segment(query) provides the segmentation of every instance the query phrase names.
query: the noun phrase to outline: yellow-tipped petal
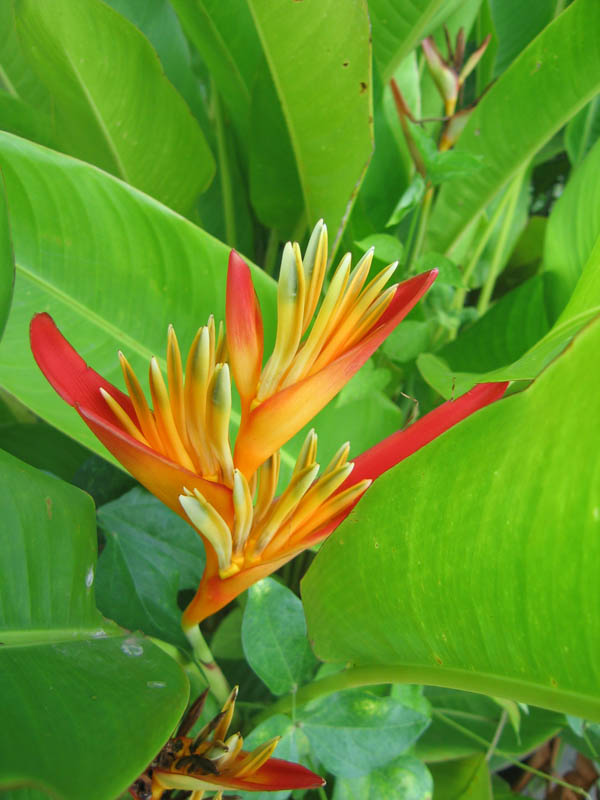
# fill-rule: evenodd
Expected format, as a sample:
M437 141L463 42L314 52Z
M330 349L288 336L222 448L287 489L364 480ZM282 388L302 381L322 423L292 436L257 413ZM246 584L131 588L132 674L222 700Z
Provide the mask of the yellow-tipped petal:
M347 346L351 347L362 339L365 334L375 325L377 321L385 312L392 301L398 284L391 286L380 295L371 305L367 310L361 319L358 320L355 328L350 335Z
M269 759L275 750L281 737L276 737L271 740L256 748L251 754L244 764L243 767L236 772L236 778L240 778L254 773Z
M222 363L227 362L227 341L222 319L219 323L218 333L215 348L215 362Z
M255 523L260 522L268 510L274 498L279 478L280 462L281 458L279 450L277 451L261 465L258 471L259 475L259 481L257 498L254 510L254 519Z
M225 483L229 486L233 486L233 463L229 441L229 428L232 400L229 368L227 364L218 364L215 368L209 391L207 414L207 427L210 434L211 445L220 465Z
M326 269L327 255L327 228L321 218L314 228L308 243L303 259L303 266L306 283L306 298L303 319L302 332L304 333L309 325L316 309L321 292Z
M257 401L261 402L275 391L282 376L296 353L302 333L302 326L305 298L305 281L300 252L297 244L292 245L288 242L284 248L278 287L278 318L276 340L273 353L263 371L257 393Z
M349 278L348 284L341 301L338 305L332 318L327 333L328 337L333 332L338 322L344 319L347 314L349 313L359 297L370 270L374 253L374 248L370 248L363 256L352 271Z
M235 708L235 704L239 691L239 687L235 686L232 690L229 696L222 707L223 716L221 717L213 735L213 739L217 739L224 740L232 720Z
M193 525L211 544L217 556L220 570L226 570L231 566L232 550L232 540L229 528L218 512L209 504L198 490L194 490L193 494L187 492L179 496L179 502Z
M146 400L144 393L135 373L127 360L120 350L118 355L126 386L140 424L142 432L152 448L162 452L162 444L157 429L155 420Z
M317 357L327 337L329 328L329 321L338 303L340 303L348 281L351 262L351 254L346 254L340 263L332 279L312 329L307 339L292 364L281 385L284 388L298 381L310 368Z
M172 459L191 471L194 471L194 466L182 443L176 428L166 386L156 358L154 357L150 361L149 379L156 421L160 437L167 452Z
M185 400L187 427L189 438L201 466L201 470L204 475L213 476L217 470L217 464L208 440L206 421L207 396L210 376L212 372L212 366L210 362L210 339L209 328L205 326L199 330L195 337L188 355L186 366L185 389L184 394Z
M347 462L350 450L350 442L348 441L341 445L323 472L321 477L325 476Z
M184 396L183 373L180 349L173 326L169 325L168 329L167 346L167 373L170 403L174 421L180 438L187 450L188 438L185 422L185 409Z
M381 291L386 282L397 268L398 262L394 262L375 277L362 292L355 304L329 339L311 368L310 374L314 374L336 358L342 352L348 349L348 339L354 336L355 329ZM389 303L393 298L393 291L389 297ZM386 309L382 308L381 314Z
M307 467L314 465L316 457L318 437L314 429L311 429L308 433L305 439L295 464L293 475L296 475Z
M329 498L303 526L294 531L287 544L290 547L299 543L308 535L322 528L330 521L340 514L357 500L365 492L372 482L370 479L365 479L342 492Z
M319 465L314 464L303 469L293 476L288 486L267 514L260 527L260 531L254 544L253 555L260 555L296 508L318 473Z
M280 530L279 534L274 538L264 552L265 559L275 557L276 553L285 548L288 541L294 537L295 533L299 530L309 521L351 474L354 464L349 462L323 475L309 488L285 526L285 530Z
M125 431L139 442L149 447L149 444L136 425L130 417L103 387L100 387L99 391L113 413L117 418Z
M234 517L233 540L233 549L234 553L241 553L249 535L253 520L253 513L252 496L249 485L244 476L238 469L234 470L233 493Z

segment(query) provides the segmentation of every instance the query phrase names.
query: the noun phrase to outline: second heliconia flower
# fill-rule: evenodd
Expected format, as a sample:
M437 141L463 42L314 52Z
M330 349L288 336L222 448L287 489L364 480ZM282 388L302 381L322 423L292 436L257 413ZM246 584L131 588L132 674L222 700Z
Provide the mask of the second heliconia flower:
M36 315L31 326L32 349L39 366L60 395L75 407L95 434L141 483L194 526L207 542L207 566L198 594L183 618L187 626L212 613L247 587L323 537L369 486L370 479L352 481L349 445L344 443L322 471L317 461L317 437L312 430L305 439L289 484L276 498L281 448L341 390L427 290L437 275L435 270L387 287L397 265L392 264L368 281L374 251L370 249L352 269L350 254L343 257L323 294L327 260L327 229L321 220L314 229L303 255L296 243L284 247L277 292L277 332L273 350L263 366L263 323L249 268L236 252L230 254L227 284L225 332L210 319L194 338L184 368L174 328L168 330L166 382L155 357L151 359L149 373L152 409L128 360L119 353L127 395L90 369L62 336L47 314ZM241 399L241 419L233 453L229 437L233 379Z

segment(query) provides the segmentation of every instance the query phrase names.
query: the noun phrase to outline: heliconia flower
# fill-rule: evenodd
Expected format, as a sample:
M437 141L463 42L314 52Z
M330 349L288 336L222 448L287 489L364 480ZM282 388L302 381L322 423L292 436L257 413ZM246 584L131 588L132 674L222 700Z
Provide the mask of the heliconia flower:
M168 332L166 384L156 358L151 358L149 376L152 410L130 365L122 353L118 353L128 394L124 394L84 363L47 314L38 314L31 322L31 347L37 363L60 396L73 406L110 452L152 493L196 528L206 545L206 568L195 597L184 613L183 626L187 630L305 549L322 540L350 510L375 477L405 456L401 442L421 431L415 450L431 438L428 417L382 445L382 456L364 473L348 464L349 444L343 445L322 472L317 462L317 436L309 432L287 488L275 498L279 474L279 449L331 400L428 289L437 274L436 269L386 289L385 285L397 265L391 265L366 283L374 252L370 249L352 270L349 255L342 259L320 303L327 256L327 230L319 221L302 258L298 245L285 245L278 288L278 324L274 349L263 368L262 318L247 265L236 253L231 253L227 286L226 339L211 320L197 332L186 360L185 375L177 339L171 326ZM440 411L442 431L488 401L489 391L477 390ZM233 454L230 447L229 428L232 400L232 375L241 396L241 422Z
M201 800L206 790L216 792L215 798L221 798L223 789L251 791L271 791L318 788L326 782L318 775L300 765L271 757L279 740L279 736L248 752L243 750L243 737L238 733L227 736L234 710L238 690L236 686L220 711L194 738L179 733L167 742L151 769L151 800L161 800L164 792L173 789L192 791L194 800ZM204 695L199 700L202 705Z

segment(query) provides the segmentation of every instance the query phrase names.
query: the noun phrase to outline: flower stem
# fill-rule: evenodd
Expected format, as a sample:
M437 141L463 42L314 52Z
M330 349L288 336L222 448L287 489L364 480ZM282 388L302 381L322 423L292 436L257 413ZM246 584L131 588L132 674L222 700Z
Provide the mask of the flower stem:
M412 267L417 261L420 255L425 238L434 192L434 187L430 184L425 192L422 200L415 241L406 266L407 273L409 273Z
M210 649L203 636L198 625L182 628L192 647L194 659L200 668L208 684L210 690L219 704L224 704L230 693L230 687L222 671L214 659Z
M515 177L507 192L508 197L506 211L504 216L490 267L489 273L480 294L477 307L480 316L484 314L488 307L496 280L500 271L503 255L504 255L509 233L512 225L520 191L524 172L521 170Z

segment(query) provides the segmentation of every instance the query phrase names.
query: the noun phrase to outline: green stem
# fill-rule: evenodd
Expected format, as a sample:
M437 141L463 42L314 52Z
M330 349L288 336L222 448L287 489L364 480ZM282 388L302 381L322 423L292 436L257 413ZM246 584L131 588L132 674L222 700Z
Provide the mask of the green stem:
M223 673L213 657L212 653L201 632L199 625L193 625L188 628L182 628L192 647L194 659L200 668L208 684L210 690L219 704L223 705L227 699L230 693L230 687Z
M546 781L559 785L585 797L591 800L590 795L584 790L565 781L536 769L526 763L514 758L509 754L504 751L495 748L495 753L510 763L520 768L529 773L541 778ZM432 714L445 724L459 731L464 735L469 738L488 748L489 744L485 738L478 735L448 717L441 711L433 709Z
M270 228L265 255L264 268L265 272L272 277L274 276L275 267L279 244L279 237L275 228Z
M484 314L488 307L496 280L500 271L503 256L505 252L506 245L512 224L521 187L523 176L522 169L515 177L507 192L508 199L505 213L491 263L489 273L480 294L477 306L477 309L480 315Z
M508 716L507 711L503 710L498 724L492 740L486 754L485 759L488 763L490 761L495 751L505 726Z
M279 699L261 713L255 720L255 725L278 713L289 714L294 704L299 707L324 696L346 689L367 686L398 683L407 684L423 684L456 689L494 696L507 697L556 710L556 694L554 689L488 674L448 667L441 669L436 665L413 664L415 665L370 666L353 667L310 683L298 689L294 697L288 695ZM594 703L589 696L569 694L569 712L577 716L591 715L590 702L593 706L593 713L600 714L600 704Z
M434 192L434 188L431 184L426 190L424 194L421 206L417 230L414 246L411 251L407 265L407 273L409 273L413 265L419 258L425 238Z
M463 283L467 286L470 279L488 242L489 239L505 209L509 198L509 191L506 191L499 203L487 225L485 230L479 239L478 243L463 273ZM457 290L452 303L452 308L456 310L462 309L468 288Z
M215 121L220 182L222 195L225 225L225 234L226 242L232 247L236 247L237 237L232 180L230 171L222 104L220 99L218 90L213 80L211 84L213 107Z

